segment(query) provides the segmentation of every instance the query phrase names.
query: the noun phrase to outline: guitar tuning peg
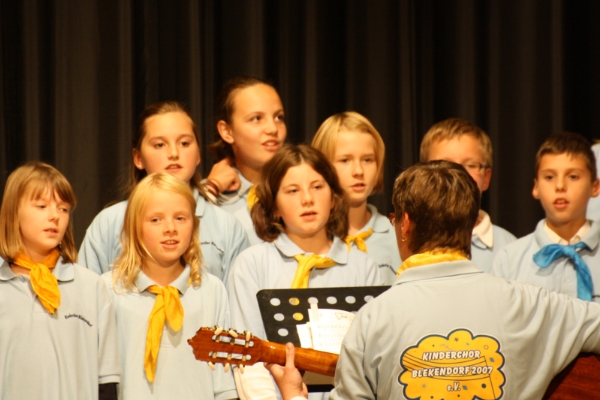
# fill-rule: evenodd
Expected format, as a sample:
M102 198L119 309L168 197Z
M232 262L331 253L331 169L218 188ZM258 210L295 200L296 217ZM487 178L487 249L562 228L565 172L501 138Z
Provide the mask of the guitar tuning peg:
M251 332L247 330L244 331L245 337L245 348L248 348L250 343L251 336Z
M215 330L214 334L218 336L223 330L223 328L217 325L216 324L214 328Z
M224 367L224 371L225 373L229 372L230 366L229 362L228 364L227 362Z
M236 338L240 335L232 328L231 327L228 331L228 334L232 336L234 338Z
M240 370L240 374L241 372L243 375L244 371L244 366L243 364L239 364L238 366Z
M215 365L211 362L209 360L208 364L211 369L211 370L215 371L216 369Z

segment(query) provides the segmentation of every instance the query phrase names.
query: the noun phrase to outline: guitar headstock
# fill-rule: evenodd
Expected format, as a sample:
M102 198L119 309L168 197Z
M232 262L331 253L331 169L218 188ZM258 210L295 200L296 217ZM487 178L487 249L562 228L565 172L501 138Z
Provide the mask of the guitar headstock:
M237 332L233 329L225 330L217 326L213 328L201 327L193 338L189 339L188 342L192 347L194 352L195 358L200 361L206 361L213 368L213 363L221 363L226 365L225 367L227 371L230 364L240 366L241 370L246 365L252 365L261 360L263 341L247 331L243 333Z

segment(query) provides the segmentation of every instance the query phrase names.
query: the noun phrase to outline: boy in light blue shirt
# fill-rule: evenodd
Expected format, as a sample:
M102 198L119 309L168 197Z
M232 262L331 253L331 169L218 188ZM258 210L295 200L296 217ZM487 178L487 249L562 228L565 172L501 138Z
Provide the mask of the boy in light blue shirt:
M534 232L508 245L501 250L494 262L492 273L502 277L545 287L551 290L589 301L600 302L600 260L597 256L600 237L600 225L586 218L588 202L591 198L597 197L600 191L597 173L595 157L586 139L579 134L564 132L552 136L543 143L536 156L536 176L534 180L533 196L540 201L547 217L539 222Z
M420 155L420 162L426 162L436 160L442 160L454 162L462 165L476 182L481 194L488 189L491 178L493 161L491 140L487 134L479 127L468 121L458 118L449 118L433 125L426 134L421 142ZM471 259L482 271L490 272L494 258L500 249L505 245L516 240L516 237L506 230L498 226L492 224L490 216L481 209L472 233L471 250Z

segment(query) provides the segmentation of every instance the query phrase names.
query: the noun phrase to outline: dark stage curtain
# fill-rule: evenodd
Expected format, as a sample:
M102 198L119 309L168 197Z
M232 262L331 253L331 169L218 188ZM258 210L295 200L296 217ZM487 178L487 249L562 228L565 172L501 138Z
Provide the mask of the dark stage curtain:
M354 109L370 118L383 135L387 148L385 193L372 199L383 212L390 211L390 192L395 175L418 160L419 141L432 123L456 115L476 122L490 134L495 150L492 186L483 199L483 207L490 212L493 221L520 236L530 232L542 215L541 207L531 196L535 150L548 135L561 130L572 130L593 138L600 138L600 31L600 2L489 0L440 1L422 0L384 1L255 0L194 1L118 0L0 1L0 180L3 188L7 174L25 161L39 159L56 165L72 183L80 202L73 220L78 244L96 213L107 203L118 198L120 179L131 158L131 133L136 115L150 102L175 98L186 103L202 132L204 172L212 163L204 148L214 139L213 106L216 93L225 81L236 74L252 74L271 80L283 96L290 142L309 142L320 123L331 114Z

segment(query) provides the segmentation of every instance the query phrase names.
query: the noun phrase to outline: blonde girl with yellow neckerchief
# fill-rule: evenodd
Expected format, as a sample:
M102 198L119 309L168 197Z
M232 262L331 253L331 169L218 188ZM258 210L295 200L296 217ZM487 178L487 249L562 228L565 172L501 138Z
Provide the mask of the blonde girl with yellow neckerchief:
M52 166L39 162L32 162L17 169L8 177L0 211L0 354L0 397L10 399L116 399L116 385L119 381L120 368L119 364L115 320L109 292L98 275L74 263L77 257L69 216L76 204L75 195L67 179Z
M197 362L187 342L201 326L229 326L229 310L225 288L219 279L203 270L198 232L200 219L195 215L196 203L194 195L187 183L167 173L156 173L143 178L132 192L128 203L121 237L123 252L117 260L114 270L102 275L111 290L116 314L122 370L122 376L119 392L122 399L232 399L237 397L232 374L219 365L213 372L206 363Z
M341 188L334 168L321 152L309 146L303 145L296 146L286 145L264 166L262 175L256 189L258 200L252 209L252 216L258 236L266 242L251 247L239 255L234 264L229 280L228 290L232 312L232 326L239 330L248 330L258 337L265 338L265 331L255 294L262 289L363 286L382 285L378 265L363 252L353 247L349 253L347 245L343 240L348 230L348 205L345 193ZM261 364L257 364L236 375L240 397L252 399L272 399L276 397L276 392L270 376ZM325 398L328 394L312 394L316 398Z
M383 191L383 175L385 156L385 145L378 131L366 117L356 112L346 111L327 118L320 126L312 142L313 147L323 152L336 169L340 183L349 201L349 211L348 215L349 225L348 235L345 239L349 249L355 247L367 253L378 263L383 280L387 284L393 284L396 272L401 262L396 242L395 231L389 222L387 217L380 214L375 206L366 202L372 194Z

